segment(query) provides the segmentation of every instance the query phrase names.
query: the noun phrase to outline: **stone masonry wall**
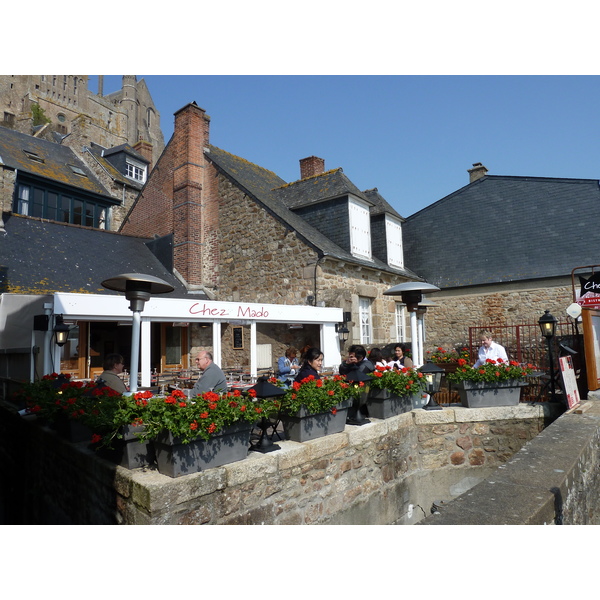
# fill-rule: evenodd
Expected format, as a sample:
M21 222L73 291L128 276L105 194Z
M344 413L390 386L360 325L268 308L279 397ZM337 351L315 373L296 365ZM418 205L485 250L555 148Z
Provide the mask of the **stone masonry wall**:
M474 291L468 294L452 295L442 292L431 294L431 299L437 306L428 310L425 317L427 336L426 350L434 346L452 347L464 344L469 340L469 327L488 326L492 327L526 323L536 324L546 309L561 320L566 318L566 308L573 302L571 285L564 285L561 281L560 285L549 285L539 288L517 289L498 292L486 292L478 293Z
M365 426L346 426L344 432L303 443L280 441L280 450L265 454L250 452L246 459L222 467L173 479L150 469L125 470L96 457L85 442L70 444L34 422L16 416L4 405L0 422L0 472L3 482L2 503L6 522L21 523L221 524L360 524L407 524L417 522L425 515L434 500L449 500L482 479L537 435L553 417L548 404L535 406L524 405L491 409L446 409L442 411L418 410L385 420L374 420Z

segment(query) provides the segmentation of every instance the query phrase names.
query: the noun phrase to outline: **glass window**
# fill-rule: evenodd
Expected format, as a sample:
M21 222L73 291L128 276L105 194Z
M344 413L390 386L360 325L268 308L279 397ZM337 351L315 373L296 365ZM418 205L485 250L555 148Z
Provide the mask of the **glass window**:
M18 195L18 206L17 210L18 214L25 215L25 216L29 215L29 202L30 188L27 186L20 185Z
M67 196L62 196L61 205L61 214L58 219L66 223L70 222L71 206L71 198Z
M45 217L44 212L44 201L45 197L44 190L38 188L34 188L33 201L33 205L31 215L35 217Z
M145 181L146 168L139 163L134 164L133 162L130 162L130 159L127 159L126 170L126 176L130 178L141 182Z
M397 302L395 305L396 329L396 342L406 342L406 307L402 304Z
M372 330L371 307L371 299L360 297L359 300L359 311L361 334L361 344L370 344L372 341Z
M166 338L166 364L181 364L181 328L171 326L166 328L165 332Z
M83 224L83 201L75 199L73 201L73 210L71 223L75 224L79 224L79 225Z

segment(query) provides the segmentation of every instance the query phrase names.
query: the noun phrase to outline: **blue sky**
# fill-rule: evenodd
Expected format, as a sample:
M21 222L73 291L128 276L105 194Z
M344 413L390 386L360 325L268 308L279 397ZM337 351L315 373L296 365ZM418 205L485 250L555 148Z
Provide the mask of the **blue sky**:
M312 155L324 158L326 170L339 167L362 190L375 187L404 218L469 183L468 170L476 161L484 164L492 175L510 175L600 179L600 157L598 153L600 76L415 75L217 76L176 76L138 75L145 79L161 116L161 123L166 142L173 132L173 113L193 100L211 116L211 143L272 171L287 181L299 179L299 159ZM104 76L104 94L121 88L121 76ZM90 89L97 92L97 78L91 78Z

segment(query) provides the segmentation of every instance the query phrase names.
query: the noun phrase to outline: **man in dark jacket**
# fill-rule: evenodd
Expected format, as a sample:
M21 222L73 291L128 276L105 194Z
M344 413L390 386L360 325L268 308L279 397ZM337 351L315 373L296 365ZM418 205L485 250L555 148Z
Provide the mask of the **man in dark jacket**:
M344 376L353 370L358 370L366 374L374 371L375 369L374 365L366 358L367 354L366 349L361 345L353 345L349 347L348 356L345 361L340 364L339 369L339 373Z

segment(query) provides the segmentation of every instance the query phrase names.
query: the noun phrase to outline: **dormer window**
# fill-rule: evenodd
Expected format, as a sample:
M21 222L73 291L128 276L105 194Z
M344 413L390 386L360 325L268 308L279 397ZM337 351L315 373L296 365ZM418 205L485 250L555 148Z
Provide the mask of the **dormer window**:
M42 157L35 153L36 152L25 150L23 149L24 154L31 160L40 163L44 163L45 161Z
M128 156L126 158L126 176L129 178L139 182L144 183L146 178L146 174L147 166L140 162L136 161Z
M348 203L349 213L350 239L351 253L355 256L370 259L372 258L371 245L370 217L369 208L367 204L355 198L350 197Z

